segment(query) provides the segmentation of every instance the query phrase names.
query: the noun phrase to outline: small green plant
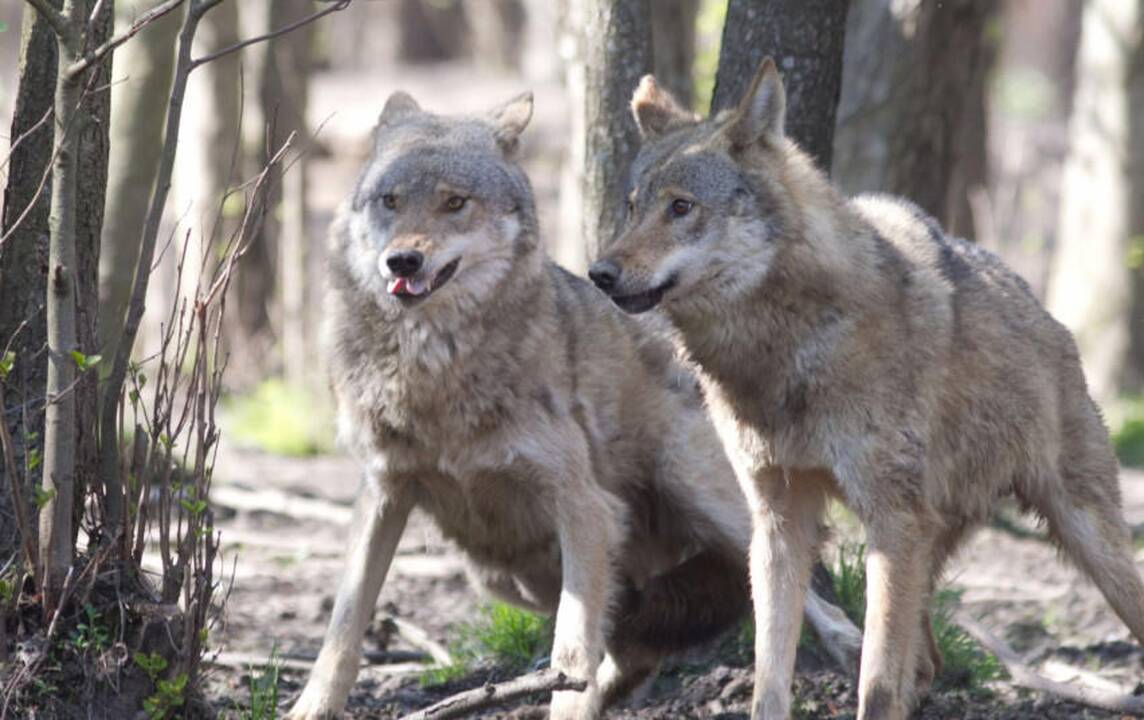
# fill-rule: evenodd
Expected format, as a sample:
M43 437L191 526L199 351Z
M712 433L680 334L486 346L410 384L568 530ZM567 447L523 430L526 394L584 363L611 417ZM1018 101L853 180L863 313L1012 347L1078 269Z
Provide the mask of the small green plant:
M147 654L138 651L132 656L135 664L143 670L155 687L155 692L144 700L144 710L150 720L166 720L177 715L176 710L184 705L185 693L188 677L186 673L181 673L170 679L164 679L161 674L168 668L168 662L163 656L155 652Z
M996 657L982 649L974 639L953 621L953 615L960 602L961 592L947 588L937 592L931 605L931 624L936 642L943 659L943 668L935 682L939 687L978 690L987 682L1003 676L1003 669Z
M457 637L450 649L453 659L453 664L428 668L421 676L421 683L426 686L445 684L468 673L477 662L487 661L514 673L524 670L542 656L551 641L552 625L548 619L501 602L494 602L480 608L476 622L460 624L456 629Z
M37 510L42 510L56 495L56 489L45 490L42 486L33 486L33 500L36 506ZM29 469L34 469L34 467Z
M839 547L837 564L830 572L834 591L843 610L857 626L864 627L866 577L865 564L866 548L864 544L845 543Z
M1144 396L1123 398L1112 405L1109 410L1110 425L1114 428L1112 439L1117 456L1122 464L1133 467L1144 467Z
M72 645L81 652L92 650L98 652L110 646L110 633L98 612L90 605L84 605L84 618L78 623L70 638Z
M241 713L242 720L276 720L279 690L279 679L281 667L281 662L278 653L277 645L273 645L268 662L261 672L256 672L253 667L249 668L250 686L250 710Z

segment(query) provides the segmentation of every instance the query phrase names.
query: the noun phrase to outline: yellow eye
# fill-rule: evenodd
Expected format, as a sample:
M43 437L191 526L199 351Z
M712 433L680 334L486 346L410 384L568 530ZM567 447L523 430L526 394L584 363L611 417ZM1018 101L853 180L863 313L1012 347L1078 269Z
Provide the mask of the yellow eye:
M681 217L687 215L693 207L694 203L688 200L682 199L675 199L671 205L671 212L676 217Z
M392 210L396 209L397 203L397 199L395 195L391 193L387 193L382 196L382 200L385 208Z
M467 203L467 198L459 196L450 196L446 202L446 208L451 212L456 212L461 210Z

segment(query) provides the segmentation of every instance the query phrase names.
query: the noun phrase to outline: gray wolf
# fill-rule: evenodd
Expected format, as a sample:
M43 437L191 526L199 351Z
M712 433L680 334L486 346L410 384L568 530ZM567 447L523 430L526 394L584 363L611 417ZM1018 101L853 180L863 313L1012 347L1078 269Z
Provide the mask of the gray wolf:
M663 654L711 637L747 613L750 601L746 556L752 524L729 462L705 412L695 377L681 365L654 319L634 319L616 310L595 288L547 261L540 246L532 190L512 156L533 109L530 95L521 96L483 117L445 117L424 112L410 96L398 92L387 101L375 132L374 150L331 230L332 268L325 341L339 413L339 437L361 459L367 475L354 537L322 650L291 718L327 717L341 712L357 672L362 637L410 510L421 507L466 554L474 581L490 594L530 610L556 616L551 665L589 683L587 691L554 693L552 718L589 718L654 672ZM823 632L858 638L856 628L840 626L827 605L810 617Z
M1118 469L1100 413L1088 394L1075 344L1069 332L1043 310L1024 282L987 251L944 234L936 222L907 200L882 196L845 199L784 133L785 92L773 62L767 59L738 107L702 121L684 110L649 77L642 81L631 104L644 141L630 171L628 220L608 252L591 267L590 276L620 307L635 313L659 306L669 317L700 374L707 402L750 502L754 525L750 557L757 641L753 718L786 718L790 711L790 684L800 608L826 498L837 497L859 517L867 533L867 608L859 687L859 718L904 718L928 687L940 663L926 615L927 600L947 558L1002 496L1012 495L1041 517L1064 553L1088 574L1135 637L1144 643L1144 586L1132 559L1129 531L1121 516Z

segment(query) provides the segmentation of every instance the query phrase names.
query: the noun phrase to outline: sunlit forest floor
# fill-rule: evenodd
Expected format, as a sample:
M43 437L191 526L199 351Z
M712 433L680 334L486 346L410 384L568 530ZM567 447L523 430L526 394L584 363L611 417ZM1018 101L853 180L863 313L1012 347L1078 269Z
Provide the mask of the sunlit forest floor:
M351 504L360 480L355 462L343 457L288 458L232 449L221 457L214 487L226 569L233 574L224 627L212 634L211 643L218 652L210 681L211 699L221 711L248 704L251 680L266 677L261 668L275 647L281 660L279 704L285 708L304 683L309 662L317 653L339 574ZM1006 637L1028 662L1050 677L1129 689L1144 679L1144 650L1135 645L1097 591L1078 571L1063 563L1037 527L1008 512L1001 520L977 533L946 574L947 582L961 593L961 606L995 633ZM482 602L465 582L462 556L440 536L427 518L415 514L404 536L378 606L376 629L388 613L412 622L445 646L455 646L460 628L474 619ZM672 660L641 704L613 712L613 718L748 717L751 686L749 657L731 636L700 652ZM398 637L386 644L383 632L373 632L365 645L377 661L364 664L347 710L350 717L396 717L459 690L509 673L484 663L444 683L426 688L425 665L400 661L400 651L415 650ZM1018 693L1002 678L977 690L945 689L935 691L919 715L924 718L1100 718L1117 716ZM810 651L801 654L796 690L800 717L844 718L856 712L854 684L828 668ZM1138 545L1144 532L1144 473L1126 470L1122 476L1126 516L1137 530ZM526 705L489 714L498 717L543 717L543 705ZM839 521L835 538L851 537L852 528ZM1138 566L1144 571L1144 546L1137 553Z

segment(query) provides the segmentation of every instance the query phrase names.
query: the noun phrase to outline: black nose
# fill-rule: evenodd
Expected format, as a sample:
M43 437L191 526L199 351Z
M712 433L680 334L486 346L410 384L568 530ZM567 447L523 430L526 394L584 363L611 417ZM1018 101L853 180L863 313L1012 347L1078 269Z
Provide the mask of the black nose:
M595 262L590 268L588 273L589 277L598 288L606 292L611 291L615 286L621 273L621 269L617 264L610 260L605 259Z
M411 276L421 269L424 262L424 256L421 252L414 250L408 250L404 251L395 251L389 254L386 259L386 264L395 275L401 277L407 277Z

